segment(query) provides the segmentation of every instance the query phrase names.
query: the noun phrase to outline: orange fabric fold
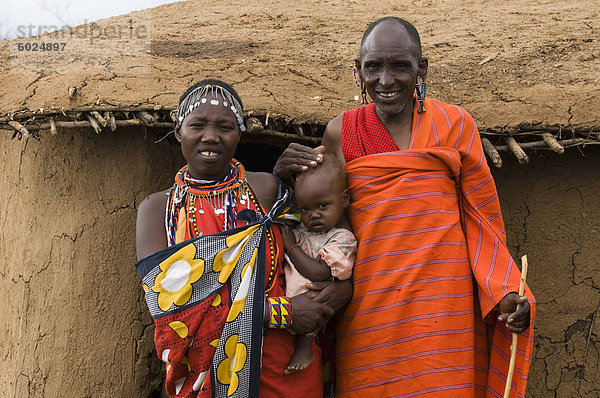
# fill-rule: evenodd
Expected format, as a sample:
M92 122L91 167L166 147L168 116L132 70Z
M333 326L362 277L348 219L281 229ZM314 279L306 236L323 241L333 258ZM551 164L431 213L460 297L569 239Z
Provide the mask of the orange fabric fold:
M461 151L460 139L452 146L428 147L417 129L413 136L413 149L359 157L346 164L349 186L352 196L350 219L359 244L354 272L354 295L339 324L337 352L337 397L387 396L502 396L510 357L511 334L503 323L496 322L495 305L508 293L518 291L520 274L504 242L504 229L495 187L487 168L481 166L482 151L471 135L478 135L473 123L471 134L465 136L468 153ZM530 290L525 288L531 307L532 325L519 337L517 363L510 397L524 396L533 343L533 320L535 316L535 302ZM435 114L431 102L420 125L427 131Z

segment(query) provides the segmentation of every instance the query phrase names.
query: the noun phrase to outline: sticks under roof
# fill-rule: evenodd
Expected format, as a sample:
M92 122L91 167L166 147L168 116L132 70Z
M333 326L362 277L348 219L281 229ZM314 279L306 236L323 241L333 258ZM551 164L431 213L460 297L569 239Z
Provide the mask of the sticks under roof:
M163 107L148 107L126 108L97 107L68 111L54 109L19 112L0 117L0 129L13 131L13 137L21 138L31 136L38 137L41 130L50 130L52 135L58 134L62 129L80 128L91 128L98 134L107 129L114 131L119 127L142 127L166 130L174 127L175 109ZM564 153L565 148L570 147L600 144L600 130L578 131L570 127L550 126L543 128L524 127L511 131L484 130L480 132L484 151L496 168L501 167L503 162L500 153L512 153L522 165L530 162L525 150L551 150L559 154ZM249 111L246 115L247 133L243 135L242 141L248 143L262 143L283 146L291 142L297 142L308 145L318 145L326 127L325 123L301 121L283 115L267 112Z

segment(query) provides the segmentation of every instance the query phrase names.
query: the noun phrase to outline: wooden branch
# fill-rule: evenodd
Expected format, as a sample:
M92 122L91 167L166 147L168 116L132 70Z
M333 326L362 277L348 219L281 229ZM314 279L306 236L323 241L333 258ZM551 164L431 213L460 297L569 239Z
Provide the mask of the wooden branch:
M303 137L305 136L304 131L302 125L298 124L292 124L291 128L294 133L295 134L299 136Z
M117 120L116 123L117 126L146 126L148 125L139 120L135 119L130 119L126 120ZM148 127L165 128L173 128L173 124L169 122L157 122L153 125L152 125Z
M55 123L54 119L50 118L49 121L51 134L54 135L58 134L57 133L56 122Z
M518 334L513 332L512 334L511 353L505 388L503 398L510 398L510 391L512 386L512 382L516 360L516 355L518 339ZM528 256L524 255L521 260L522 264L521 275L519 290L519 296L523 296L525 287L527 273L528 269L528 264L527 257ZM520 307L520 305L517 305L517 312Z
M500 168L503 164L500 155L496 149L487 138L482 138L482 145L484 150L493 163L496 168Z
M156 124L157 120L151 114L146 111L142 111L135 113L135 116L141 120L146 125L152 126Z
M23 136L28 137L30 134L27 128L26 128L22 125L16 121L12 120L10 121L8 121L8 126L9 125Z
M108 127L109 127L111 131L115 132L117 129L115 118L113 113L109 111L106 111L105 114L105 118L108 122Z
M108 121L97 111L92 111L90 112L94 117L102 126L102 127L106 127L108 125Z
M576 138L570 139L557 141L561 146L566 147L585 144L596 144L597 142L593 140L587 140L583 138ZM524 149L548 149L548 145L543 141L537 141L533 142L528 142L519 144L520 147ZM502 146L497 146L495 147L498 152L507 152L511 151L507 144Z
M291 142L295 142L310 146L319 144L322 138L318 137L310 137L306 136L302 137L294 134L278 132L273 130L268 130L258 130L250 134L242 134L241 141L245 143L270 144L275 145L286 145Z
M508 146L512 152L516 157L518 160L520 164L526 164L530 161L528 157L523 150L512 136L510 136L505 138Z
M546 132L542 134L542 137L545 143L555 152L559 154L563 154L564 152L564 147L559 144L558 142L551 133Z
M246 121L247 132L251 134L259 131L263 131L265 127L259 119L255 117L249 117Z
M85 113L85 115L89 121L92 127L98 135L102 131L102 127L100 126L98 122L93 115L89 113Z

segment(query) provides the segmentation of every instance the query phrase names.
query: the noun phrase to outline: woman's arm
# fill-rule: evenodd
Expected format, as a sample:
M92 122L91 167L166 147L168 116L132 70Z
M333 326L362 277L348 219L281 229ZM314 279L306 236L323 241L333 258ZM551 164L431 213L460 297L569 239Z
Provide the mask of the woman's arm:
M256 198L265 211L269 211L277 199L279 180L273 174L262 172L247 172L246 178L253 192L256 196Z
M138 261L146 257L151 254L166 248L168 246L167 242L165 226L165 216L168 190L152 194L142 201L138 209L136 225L136 244Z

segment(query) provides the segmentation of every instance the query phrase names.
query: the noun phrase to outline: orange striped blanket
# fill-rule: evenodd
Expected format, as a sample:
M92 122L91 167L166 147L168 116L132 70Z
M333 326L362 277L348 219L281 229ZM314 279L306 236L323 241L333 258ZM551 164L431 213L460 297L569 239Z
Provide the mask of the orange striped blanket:
M473 178L478 173L463 170L464 158L458 150L450 147L435 147L393 152L360 157L346 164L353 201L350 211L351 222L359 244L354 272L354 294L338 326L336 397L502 396L509 364L511 334L503 323L496 322L497 313L493 308L508 292L518 292L520 273L506 247L496 190L488 170L484 179ZM524 396L533 343L534 297L526 287L531 307L532 325L519 338L516 368L510 397ZM483 157L479 142L474 157Z

